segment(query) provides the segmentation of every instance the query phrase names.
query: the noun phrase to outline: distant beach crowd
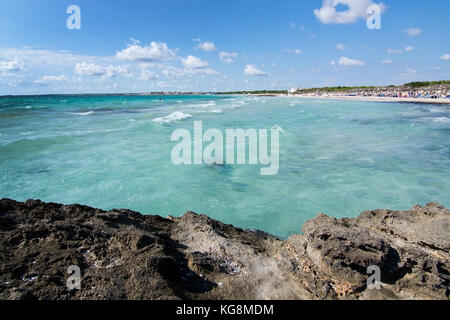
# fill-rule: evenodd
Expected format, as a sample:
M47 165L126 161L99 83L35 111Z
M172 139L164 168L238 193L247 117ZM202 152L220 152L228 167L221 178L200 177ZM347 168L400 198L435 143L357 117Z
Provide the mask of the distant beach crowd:
M340 91L331 91L318 89L316 90L296 90L292 89L289 91L289 95L302 96L325 97L362 97L395 98L401 98L434 99L450 99L450 85L442 85L438 86L433 86L415 89L410 88L388 87L381 87L366 89L359 88Z

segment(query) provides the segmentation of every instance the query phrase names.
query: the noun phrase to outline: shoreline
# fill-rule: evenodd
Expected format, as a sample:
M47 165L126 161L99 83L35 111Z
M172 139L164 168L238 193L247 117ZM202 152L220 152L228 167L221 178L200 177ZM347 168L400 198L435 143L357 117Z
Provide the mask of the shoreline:
M353 101L376 102L389 102L406 103L427 104L446 105L450 105L450 99L442 99L420 98L405 98L383 97L347 96L321 96L299 95L276 95L277 97L300 98L316 99L339 100ZM257 96L265 96L263 95L254 95Z
M430 203L423 207L418 205L407 211L395 211L384 209L364 211L356 218L335 219L322 214L307 222L300 232L283 241L262 231L244 230L189 211L182 217L147 215L125 209L103 210L77 204L67 205L30 200L23 202L0 199L0 243L2 247L0 269L0 299L13 300L33 299L54 300L180 300L342 300L370 300L401 299L408 300L449 300L450 240L448 233L450 210L437 203ZM80 290L71 291L66 288L68 266L78 266L81 272ZM379 267L381 279L379 289L368 288L368 268Z

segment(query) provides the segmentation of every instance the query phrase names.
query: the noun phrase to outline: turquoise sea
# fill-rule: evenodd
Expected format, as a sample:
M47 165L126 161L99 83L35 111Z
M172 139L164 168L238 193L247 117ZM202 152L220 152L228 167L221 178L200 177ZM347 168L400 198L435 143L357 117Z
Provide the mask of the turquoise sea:
M30 96L26 97L0 97L0 198L11 198L22 201L31 198L68 204L79 203L104 209L127 208L147 214L172 215L178 216L189 210L208 215L239 227L263 230L281 237L300 232L302 225L320 212L336 217L355 217L363 210L379 208L408 209L415 205L435 201L450 207L450 110L449 106L291 98L235 96ZM192 131L194 120L202 120L204 129L261 129L280 128L280 167L277 176L261 176L259 166L241 165L210 166L206 165L176 166L171 162L171 151L176 143L170 140L172 132L179 127Z

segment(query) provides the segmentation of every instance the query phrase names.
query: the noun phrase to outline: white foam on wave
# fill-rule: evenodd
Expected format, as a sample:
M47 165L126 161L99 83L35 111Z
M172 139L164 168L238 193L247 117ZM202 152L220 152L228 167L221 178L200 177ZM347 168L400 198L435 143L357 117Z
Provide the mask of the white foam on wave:
M433 108L429 110L430 112L435 113L440 113L445 112L444 110L437 108Z
M450 119L446 117L441 117L433 119L433 122L450 123Z
M31 109L33 107L31 106L28 106L24 107L24 109Z
M87 116L91 115L95 112L93 111L90 111L86 112L72 113L68 113L74 115Z
M209 112L213 113L218 114L222 113L222 110L220 109L214 109Z
M199 108L205 108L217 106L215 105L217 104L213 101L208 101L210 102L204 103L194 104L188 105L188 107Z
M173 121L179 121L187 118L191 118L192 116L192 115L184 113L180 111L176 111L169 115L168 116L156 118L151 121L163 124L161 123L169 123Z
M238 101L240 102L233 103L231 106L234 108L242 107L246 105L246 102L244 101Z
M271 128L277 130L283 133L287 133L286 132L282 127L278 125L275 125Z

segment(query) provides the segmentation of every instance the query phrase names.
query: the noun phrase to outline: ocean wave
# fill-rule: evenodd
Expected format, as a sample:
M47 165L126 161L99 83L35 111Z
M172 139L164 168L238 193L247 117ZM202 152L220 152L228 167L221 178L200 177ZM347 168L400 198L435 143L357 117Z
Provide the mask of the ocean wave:
M271 128L276 130L280 131L278 132L286 133L286 132L282 127L278 125L275 125Z
M213 113L218 114L222 113L222 110L220 109L214 109L209 112Z
M90 111L86 112L80 112L68 113L74 115L87 116L91 115L95 112L93 111Z
M188 107L199 108L205 108L217 106L215 105L217 104L213 101L208 101L210 102L204 103L194 104L188 105Z
M163 117L156 118L151 121L163 124L161 123L169 123L173 121L179 121L187 118L191 118L193 116L179 111L177 111L167 116Z
M233 108L242 107L246 105L247 103L244 101L240 101L232 104L231 105Z
M38 152L42 151L42 146L47 145L68 144L73 143L74 136L72 134L68 135L59 135L43 137L28 138L24 138L12 141L0 146L0 153L11 155L18 155L22 156L25 154L34 154Z
M433 122L450 123L450 119L446 117L441 117L433 119Z

